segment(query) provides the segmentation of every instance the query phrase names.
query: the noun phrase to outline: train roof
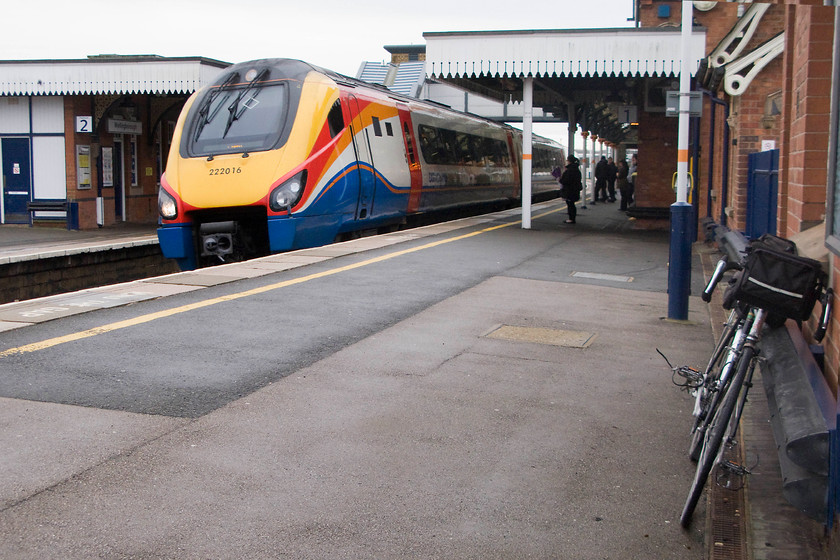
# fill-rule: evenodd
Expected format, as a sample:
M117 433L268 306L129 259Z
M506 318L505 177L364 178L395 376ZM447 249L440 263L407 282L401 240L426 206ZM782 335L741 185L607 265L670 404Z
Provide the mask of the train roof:
M252 67L256 65L265 65L275 67L282 70L287 76L303 80L312 70L328 77L340 85L358 88L366 88L374 90L393 99L404 103L436 110L440 110L463 117L467 117L486 122L496 127L508 129L519 135L522 131L505 123L501 123L473 113L459 111L447 105L433 101L416 98L392 91L383 85L367 82L321 67L297 59L277 58L266 58L237 63L227 68L225 74L234 71L240 71L244 68ZM532 139L541 143L560 147L561 145L555 141L535 134ZM224 82L225 78L222 74L213 85L218 85Z

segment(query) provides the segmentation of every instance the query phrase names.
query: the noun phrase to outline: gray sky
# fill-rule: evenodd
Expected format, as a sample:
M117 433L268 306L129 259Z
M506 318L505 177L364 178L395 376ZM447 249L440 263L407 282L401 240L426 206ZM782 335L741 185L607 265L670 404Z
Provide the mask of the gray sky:
M3 11L3 30L0 34L0 60L59 59L80 59L99 54L153 54L170 57L200 56L233 63L260 58L278 57L298 59L354 77L363 61L387 61L390 55L382 46L424 44L423 32L494 30L604 28L632 27L633 0L423 0L412 2L373 0L146 0L141 2L122 0L36 0L32 2L7 2ZM534 124L534 132L567 144L566 124Z
M370 0L243 0L146 0L142 2L119 0L37 0L33 2L8 2L4 7L4 28L0 36L0 59L72 59L97 54L155 54L165 56L201 56L231 62L270 57L297 58L344 74L355 75L362 61L383 61L389 57L383 45L423 44L422 32L518 29L557 29L626 27L631 25L633 0L527 0L520 2L513 0L424 0L417 2Z

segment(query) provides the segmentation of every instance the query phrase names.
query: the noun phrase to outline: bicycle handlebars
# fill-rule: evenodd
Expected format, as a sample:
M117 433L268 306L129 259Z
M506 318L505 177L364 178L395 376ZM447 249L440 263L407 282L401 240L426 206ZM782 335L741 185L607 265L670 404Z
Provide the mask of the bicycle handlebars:
M814 338L817 343L822 341L826 333L831 316L833 305L833 289L829 287L825 291L821 299L822 307L822 312L820 315L819 325L814 333Z
M725 254L718 262L709 280L709 281L701 295L702 300L707 303L711 301L712 293L725 272L729 267L728 257Z

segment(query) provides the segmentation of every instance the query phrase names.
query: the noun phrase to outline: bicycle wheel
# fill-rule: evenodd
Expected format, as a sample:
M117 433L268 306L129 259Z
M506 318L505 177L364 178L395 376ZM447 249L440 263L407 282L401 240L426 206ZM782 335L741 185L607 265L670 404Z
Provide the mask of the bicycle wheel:
M700 401L696 406L697 410L691 432L691 440L689 446L688 453L690 460L696 462L702 449L706 431L720 400L720 395L725 394L728 381L728 376L723 375L724 370L729 362L735 359L732 352L737 352L740 348L729 348L733 346L740 346L746 338L746 329L737 339L737 345L732 344L740 327L748 328L743 322L745 318L739 313L737 309L733 309L704 374L704 386L700 388L697 397ZM715 384L720 384L716 389L711 389Z
M746 345L739 360L736 374L722 398L721 403L707 428L703 447L699 457L694 479L690 488L689 493L680 518L681 525L685 528L689 526L693 513L702 494L708 477L718 458L722 443L730 425L730 419L740 396L742 386L749 370L755 351L751 345Z

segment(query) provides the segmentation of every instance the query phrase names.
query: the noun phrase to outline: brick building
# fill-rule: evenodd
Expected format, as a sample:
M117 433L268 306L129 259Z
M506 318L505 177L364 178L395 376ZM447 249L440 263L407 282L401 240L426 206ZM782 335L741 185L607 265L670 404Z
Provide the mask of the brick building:
M157 190L169 147L168 142L181 108L190 94L213 78L228 63L202 58L166 58L154 56L115 56L107 55L77 60L0 61L0 152L5 180L3 197L0 201L0 224L30 223L30 219L59 222L84 229L121 222L152 223L157 222ZM44 210L29 212L29 201L39 203Z
M707 57L701 64L696 86L704 92L703 117L700 121L695 149L698 181L698 216L755 236L766 230L797 241L803 253L823 261L834 291L840 289L840 215L837 174L837 127L838 83L835 66L840 60L837 56L836 8L818 1L803 0L763 4L695 2L695 21L707 29ZM824 358L823 374L836 406L840 357L840 318L835 314L823 344ZM680 25L681 3L641 0L638 6L641 26ZM834 490L829 490L826 557L836 557L840 548L840 536L834 520L839 504ZM764 193L754 188L757 173L763 171L757 161L772 161L770 171L778 179L771 197L764 201ZM814 317L801 327L804 339L809 342L816 322ZM675 158L663 153L658 161L643 160L646 164L667 165ZM829 478L837 481L839 473L837 456L833 456ZM757 217L763 202L768 212L766 223Z

